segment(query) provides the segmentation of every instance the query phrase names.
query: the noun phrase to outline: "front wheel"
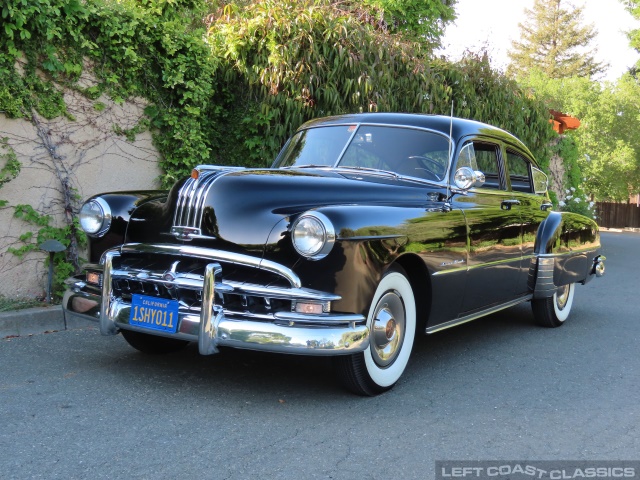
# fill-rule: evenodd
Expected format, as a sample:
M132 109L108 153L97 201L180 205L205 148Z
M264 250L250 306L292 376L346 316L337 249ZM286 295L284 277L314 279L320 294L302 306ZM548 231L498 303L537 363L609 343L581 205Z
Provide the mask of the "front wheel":
M334 357L337 378L348 390L360 395L373 396L391 389L403 373L408 363L414 340L416 328L416 306L413 290L404 272L399 269L394 269L387 273L382 279L376 290L367 319L370 335L370 346L366 351L352 355Z
M557 288L553 296L549 298L531 300L534 317L539 324L543 326L553 328L561 326L568 318L572 307L575 288L575 283L571 283Z
M151 335L129 330L121 330L122 335L128 344L134 348L146 354L164 354L173 352L181 349L187 346L189 342L184 340L173 339L164 337Z

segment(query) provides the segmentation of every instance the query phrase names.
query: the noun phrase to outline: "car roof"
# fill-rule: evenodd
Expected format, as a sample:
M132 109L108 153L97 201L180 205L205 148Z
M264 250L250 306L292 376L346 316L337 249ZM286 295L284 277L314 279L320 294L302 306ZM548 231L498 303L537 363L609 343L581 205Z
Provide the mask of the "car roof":
M310 120L302 125L299 130L323 126L360 123L365 124L395 126L430 129L448 136L451 130L453 140L457 143L462 138L469 135L484 135L494 137L521 148L533 159L533 156L526 146L516 137L505 130L474 120L438 115L402 113L361 113L332 116Z

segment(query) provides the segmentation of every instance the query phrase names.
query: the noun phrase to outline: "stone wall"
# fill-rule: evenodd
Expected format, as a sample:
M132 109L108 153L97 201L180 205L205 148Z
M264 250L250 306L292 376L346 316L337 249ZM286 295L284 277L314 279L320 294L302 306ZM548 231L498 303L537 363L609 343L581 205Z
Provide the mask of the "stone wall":
M39 251L31 252L20 258L6 250L10 247L18 247L23 244L19 237L29 231L35 232L40 228L14 217L14 206L27 203L40 212L52 216L54 226L64 226L65 204L63 182L67 183L79 199L84 199L99 192L133 189L158 189L158 178L161 173L158 164L159 154L153 145L148 131L136 135L134 140L129 140L120 132L133 128L143 116L144 102L137 98L118 105L108 98L91 100L71 89L64 94L70 118L43 119L36 114L30 119L9 119L0 113L0 138L5 138L7 146L0 150L0 154L13 150L21 164L21 171L17 177L0 188L0 199L8 201L7 205L0 208L0 295L8 297L42 297L46 289L45 253ZM5 166L0 158L0 170ZM82 200L77 200L76 205L81 205Z

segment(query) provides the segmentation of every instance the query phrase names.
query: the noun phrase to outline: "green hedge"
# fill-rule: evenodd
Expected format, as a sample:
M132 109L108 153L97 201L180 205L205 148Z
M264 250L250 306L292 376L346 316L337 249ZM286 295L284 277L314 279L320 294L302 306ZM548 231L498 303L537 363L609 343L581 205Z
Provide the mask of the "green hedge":
M449 114L453 100L457 116L477 119L507 129L523 140L543 161L551 131L545 106L524 95L515 83L491 68L487 58L468 57L456 64L429 57L418 44L374 28L327 1L260 0L241 7L231 4L221 8L213 1L200 0L4 0L0 25L0 108L7 116L30 118L33 110L48 118L66 114L60 86L75 88L94 99L104 92L118 101L134 95L146 97L151 104L146 110L148 118L135 131L151 126L161 157L164 185L168 185L199 163L268 166L285 140L301 123L313 117L357 111L395 111ZM82 90L75 83L87 66L99 81L98 85ZM16 59L23 57L27 64L23 75L16 74Z

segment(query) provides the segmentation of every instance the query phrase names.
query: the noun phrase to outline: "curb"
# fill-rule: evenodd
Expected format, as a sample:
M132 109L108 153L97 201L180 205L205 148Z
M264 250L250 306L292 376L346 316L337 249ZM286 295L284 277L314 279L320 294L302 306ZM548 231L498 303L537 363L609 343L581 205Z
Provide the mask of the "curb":
M599 227L599 231L618 233L631 232L636 233L640 232L640 228L630 227L619 228L607 227Z
M24 336L86 327L94 323L82 319L72 318L65 319L62 306L56 306L32 308L8 312L4 312L0 313L0 338Z

